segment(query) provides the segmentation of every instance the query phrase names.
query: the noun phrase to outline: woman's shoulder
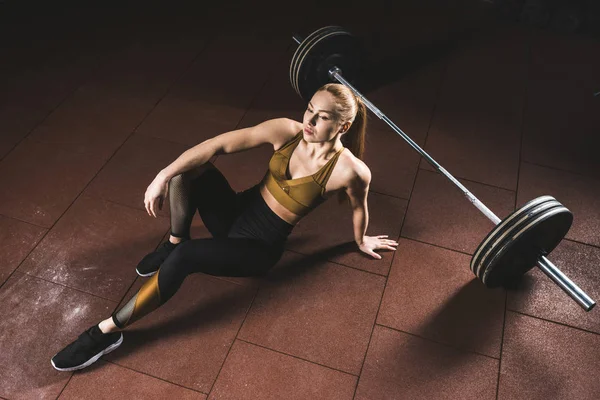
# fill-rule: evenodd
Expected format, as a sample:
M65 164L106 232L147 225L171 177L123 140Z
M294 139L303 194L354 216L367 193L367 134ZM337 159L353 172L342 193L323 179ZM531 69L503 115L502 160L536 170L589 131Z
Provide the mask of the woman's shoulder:
M365 162L357 157L347 148L345 148L340 155L338 162L340 164L344 176L343 180L348 184L346 186L359 184L368 185L371 180L371 171Z
M276 118L264 122L263 124L267 124L271 126L272 142L275 150L277 150L294 138L295 138L298 133L302 131L302 123L296 121L289 118Z

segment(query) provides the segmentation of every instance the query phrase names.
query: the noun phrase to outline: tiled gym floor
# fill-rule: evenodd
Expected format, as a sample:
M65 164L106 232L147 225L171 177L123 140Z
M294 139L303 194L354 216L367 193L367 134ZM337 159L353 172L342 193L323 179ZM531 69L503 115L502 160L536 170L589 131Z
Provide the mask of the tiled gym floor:
M483 5L444 6L442 1L414 2L388 13L385 5L340 3L329 8L300 1L291 15L280 2L238 2L217 6L141 2L115 6L46 2L28 8L26 2L1 3L0 184L0 397L7 399L475 399L597 399L600 395L600 320L598 308L586 313L539 271L532 271L513 289L486 289L469 270L470 255L492 226L447 180L437 173L388 128L372 116L365 159L373 174L369 203L371 235L386 234L400 241L396 252L383 252L381 261L368 258L354 249L350 210L330 200L295 227L282 260L265 279L221 279L198 274L188 278L173 300L126 331L122 347L84 371L63 374L51 368L50 357L92 324L106 317L144 283L133 270L139 259L162 242L169 229L168 204L156 220L143 211L143 192L155 174L187 148L219 133L275 117L301 118L304 104L287 82L288 65L295 48L291 33L306 34L324 25L339 24L364 38L371 48L371 78L364 79L364 94L501 217L538 195L551 194L573 211L576 220L567 236L549 258L593 298L600 301L600 95L600 44L587 35L558 34L500 21ZM216 163L237 191L250 186L263 176L272 149L265 147L216 159ZM194 224L195 237L209 236L198 217Z

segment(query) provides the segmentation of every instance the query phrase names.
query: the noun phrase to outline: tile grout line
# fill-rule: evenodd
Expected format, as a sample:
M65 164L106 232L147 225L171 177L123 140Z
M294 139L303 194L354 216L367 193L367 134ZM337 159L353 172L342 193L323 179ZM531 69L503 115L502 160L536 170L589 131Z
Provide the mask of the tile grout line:
M502 333L501 335L500 350L498 362L498 370L496 384L496 400L498 400L500 383L501 374L502 358L504 339L506 324L507 310L508 294L505 289L505 298L503 318Z
M27 224L34 227L41 228L47 230L48 230L51 228L44 226L33 223L32 222L23 220L16 217L11 216L3 214L0 213L1 218L2 217L16 221Z
M46 278L37 276L27 272L22 272L20 271L18 272L22 274L32 278L41 280L45 282L53 284L64 287L65 288L77 291L97 298L115 303L117 302L116 300L104 297L97 294L91 293L84 290L66 285L62 283L53 281ZM118 302L117 305L119 304Z
M214 379L207 395L208 398L213 391L215 387L220 375L236 341L241 339L238 339L239 332L240 332L248 316L260 289L260 283L254 293L252 300L247 308L243 319L241 322L228 350Z
M523 147L525 124L529 92L529 79L531 71L532 53L532 33L529 28L527 31L527 39L525 49L525 67L524 80L523 97L522 112L521 116L519 154L517 169L517 184L515 189L514 210L517 210L521 170ZM508 290L505 290L505 295L504 314L500 350L500 357L498 367L498 374L496 384L496 400L498 400L501 376L502 357L506 327L507 312L508 306Z
M382 292L377 310L367 345L364 353L358 378L355 387L353 395L353 399L356 398L358 387L371 343L373 335L381 309L382 304L395 258L398 251L394 251L390 264L387 276L385 278L384 288ZM429 133L434 120L437 107L443 85L448 68L448 63L447 59L444 63L444 68L440 74L437 92L435 96L435 103L432 109L423 145L423 149L425 149L426 144ZM414 176L409 198L407 202L402 222L400 223L399 236L398 241L402 236L402 232L412 197L416 184L417 178L419 171L419 167L422 157L420 155L416 172Z
M527 313L525 312L513 309L507 307L507 311L525 316L543 321L568 328L570 328L593 335L600 336L600 332L596 332L579 327L567 324L563 322L552 320Z
M366 270L356 267L349 265L343 264L339 262L332 260L330 260L325 257L324 258L320 258L317 260L333 264L338 266L343 267L361 272L367 273L378 277L387 277L387 274L382 274ZM310 257L312 255L295 250L285 248L285 251L289 251L299 255L304 256ZM371 260L373 260L372 257Z
M103 358L99 358L100 361L114 365L118 367L126 369L145 376L165 382L176 386L202 394L207 395L207 393L201 391L201 390L188 387L178 383L170 381L164 378L150 374L151 373L144 372L128 366L120 364L114 361L106 360ZM77 373L77 371L74 372Z
M259 292L263 282L261 280L258 284L252 300L237 331L225 356L207 396L210 396L214 388L224 366L228 358L233 346L237 340L241 340L238 336L251 310L255 300ZM272 69L259 90L249 103L240 119L234 128L234 130L238 128L247 114L273 77L274 70ZM291 45L286 48L281 57L282 58L287 55L287 51ZM214 164L219 157L217 155L213 162Z
M498 361L499 358L481 353L473 350L469 350L444 342L432 339L424 336L393 327L379 323L376 323L378 326L415 337L428 342L437 344L454 350L462 352L466 354L471 354L480 356L484 357Z
M99 67L96 65L92 67L87 76L74 84L74 89L73 89L59 101L57 105L49 110L46 115L39 119L29 131L20 139L16 142L10 150L0 157L0 164L22 143L40 126L62 105L70 98L83 86L90 80L93 75L94 70Z
M589 179L596 181L600 181L600 178L596 176L591 175L587 175L583 173L551 166L525 160L522 159L521 162L524 163L539 167L550 169L556 171L569 173L581 177Z
M511 192L516 192L515 190L509 189L502 187L483 182L478 181L467 178L461 177L462 176L453 175L456 179L467 182L482 185L486 187ZM436 171L425 168L419 168L420 171L426 171L437 175L440 174Z
M58 400L63 393L66 388L72 379L75 374L75 372L73 371L71 371L70 376L66 383L62 388L59 393L56 397L55 399Z
M471 257L473 256L473 253L471 253L464 251L459 250L437 244L414 238L406 236L400 236L400 237L406 240L408 240L424 244L435 247L441 249L461 254Z
M256 343L249 340L245 339L238 338L237 340L251 345L286 356L299 360L315 365L334 371L338 372L354 377L359 378L360 375L358 375L333 367L326 365L295 355L291 354Z

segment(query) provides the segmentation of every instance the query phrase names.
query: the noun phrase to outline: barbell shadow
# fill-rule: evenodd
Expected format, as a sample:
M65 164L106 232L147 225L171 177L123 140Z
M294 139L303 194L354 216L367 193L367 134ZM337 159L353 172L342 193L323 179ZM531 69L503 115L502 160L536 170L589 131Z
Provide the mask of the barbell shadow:
M473 278L444 303L421 324L414 334L462 350L459 354L466 355L472 352L483 354L479 349L486 348L490 345L491 341L488 327L496 323L502 325L497 319L504 319L504 296L500 301L493 299L501 289L487 289L477 278ZM499 335L497 342L500 346L501 337ZM497 333L501 336L501 330ZM495 300L499 304L494 304Z
M369 62L370 54L363 58L363 66L359 72L356 86L361 88L362 93L368 94L380 88L398 81L405 77L444 59L459 49L483 31L481 27L470 27L466 29L452 32L447 37L424 44L400 48L387 52L388 56L373 62ZM364 43L363 46L373 46L373 43ZM371 38L371 41L377 41L377 38ZM383 46L392 44L383 42ZM363 42L369 41L366 38Z

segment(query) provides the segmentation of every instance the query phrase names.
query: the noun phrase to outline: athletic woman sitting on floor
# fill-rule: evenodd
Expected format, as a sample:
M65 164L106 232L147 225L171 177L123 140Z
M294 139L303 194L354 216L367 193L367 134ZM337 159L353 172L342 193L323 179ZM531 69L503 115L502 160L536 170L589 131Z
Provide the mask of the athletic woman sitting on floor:
M395 250L398 243L383 236L365 236L368 220L367 198L371 175L369 168L361 160L366 129L366 107L345 85L327 84L318 90L309 102L302 123L288 119L273 119L252 127L228 132L207 140L188 150L158 174L146 190L144 203L148 214L155 217L168 193L170 202L171 234L168 241L142 259L136 270L140 276L152 276L129 301L109 318L83 332L76 340L54 356L51 361L56 370L69 371L85 368L120 345L123 339L121 330L162 305L172 297L189 274L200 272L212 275L234 277L263 275L275 265L282 255L287 238L298 221L336 192L340 200L349 199L353 214L354 239L361 251L377 259L382 258L375 250ZM219 170L208 161L215 155L233 153L256 147L264 143L272 144L275 150L263 181L244 191L235 193ZM190 227L196 208L213 238L190 239Z

